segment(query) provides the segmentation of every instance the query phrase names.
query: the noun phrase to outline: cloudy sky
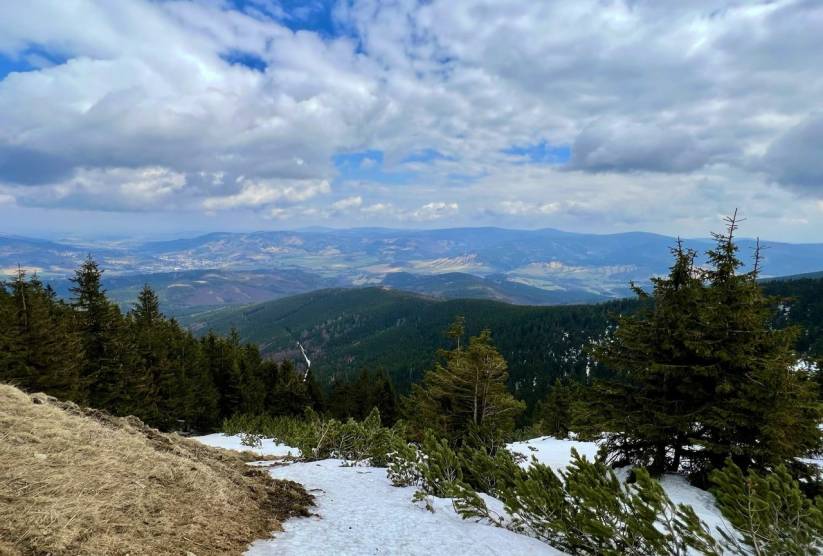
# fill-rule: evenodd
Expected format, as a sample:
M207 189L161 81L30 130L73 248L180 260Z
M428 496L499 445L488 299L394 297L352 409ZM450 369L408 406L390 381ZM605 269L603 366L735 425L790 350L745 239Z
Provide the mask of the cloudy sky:
M602 232L640 230L695 236L717 228L720 215L739 207L747 218L744 234L793 241L823 242L823 2L811 0L661 2L656 0L494 1L343 0L339 2L258 0L29 0L0 2L0 232L27 234L152 234L326 226L444 227L482 225Z

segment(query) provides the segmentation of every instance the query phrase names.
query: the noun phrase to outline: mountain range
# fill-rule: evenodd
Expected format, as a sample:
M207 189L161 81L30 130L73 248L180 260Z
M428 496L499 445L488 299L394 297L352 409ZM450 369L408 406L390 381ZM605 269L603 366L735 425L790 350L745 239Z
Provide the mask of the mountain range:
M0 235L0 272L13 274L18 264L54 283L59 292L67 290L65 280L89 253L106 269L106 286L114 298L124 303L132 300L138 286L145 281L159 289L166 309L176 313L196 307L253 303L321 288L379 285L447 299L462 298L486 298L520 304L544 305L599 301L628 295L630 282L646 283L650 277L667 272L675 238L642 232L601 235L566 232L554 229L520 230L493 228L461 228L430 230L402 230L378 228L358 228L341 230L319 229L241 233L213 233L191 238L144 242L64 242ZM797 244L763 241L763 277L819 272L823 267L823 244ZM712 239L685 239L685 245L703 253L713 245ZM740 239L741 257L750 260L756 241Z

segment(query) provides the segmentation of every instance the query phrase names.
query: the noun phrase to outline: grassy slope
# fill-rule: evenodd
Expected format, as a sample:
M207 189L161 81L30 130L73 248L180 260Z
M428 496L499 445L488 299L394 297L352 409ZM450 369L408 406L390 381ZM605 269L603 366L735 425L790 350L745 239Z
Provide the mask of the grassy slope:
M239 554L255 539L267 537L290 515L305 514L311 498L298 483L274 481L263 471L250 471L239 454L207 447L174 435L165 435L147 427L134 418L115 418L94 410L86 410L37 394L29 396L12 386L0 385L0 554L158 554L162 553Z

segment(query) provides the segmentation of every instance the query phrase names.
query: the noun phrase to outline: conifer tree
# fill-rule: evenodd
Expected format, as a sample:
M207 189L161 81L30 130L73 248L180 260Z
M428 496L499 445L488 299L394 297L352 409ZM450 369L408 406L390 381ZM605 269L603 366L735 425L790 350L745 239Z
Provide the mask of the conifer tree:
M24 343L20 336L20 328L18 324L18 313L15 302L15 298L4 283L0 283L0 381L22 386L28 383L29 373L25 361Z
M147 284L145 284L139 293L137 302L133 305L132 314L137 323L144 326L150 326L154 324L159 320L164 318L160 310L159 298L152 288Z
M339 419L353 418L357 420L363 420L374 408L378 409L384 423L391 425L397 420L398 402L397 395L391 380L384 371L377 373L369 373L366 369L362 369L355 380L341 380L334 382L328 397L327 408L331 415Z
M407 418L421 430L431 428L454 444L476 443L493 446L500 443L503 434L513 428L515 419L525 408L525 404L515 399L507 390L506 383L508 377L506 361L492 344L491 333L486 329L477 336L470 339L467 346L457 345L453 350L442 353L443 361L437 363L434 369L426 373L421 385L414 385L407 403Z
M565 439L572 430L573 408L575 403L580 395L580 386L569 379L556 379L545 399L539 403L535 410L535 420L541 422L542 433Z
M14 362L8 378L22 387L34 391L44 391L64 399L75 400L81 395L78 377L78 368L82 357L78 337L71 331L67 316L68 308L57 300L52 289L43 285L36 275L26 280L25 272L19 269L17 275L11 284L11 296L12 308L7 325L15 341L9 350Z
M695 480L706 485L709 470L721 467L727 457L743 468L762 468L791 460L821 447L821 405L809 373L794 368L797 357L794 351L797 330L771 328L772 303L763 294L757 282L762 257L757 252L753 271L741 273L734 236L738 223L736 215L728 219L727 233L714 235L717 246L708 253L709 269L698 271L694 266L694 253L683 249L680 243L674 250L675 262L668 277L654 280L653 295L638 292L649 304L640 313L622 318L614 336L594 350L594 355L617 373L617 380L597 383L587 407L598 425L608 432L605 449L613 460L647 466L655 473L679 470L684 457Z
M652 278L653 292L649 294L639 288L634 288L644 307L637 313L622 317L613 336L593 349L595 357L618 374L615 380L597 382L592 389L587 410L599 431L610 431L604 445L613 461L645 465L654 474L677 470L690 443L695 413L704 407L712 385L705 378L712 370L712 363L699 355L701 322L704 290L694 265L695 252L687 249L679 241L672 250L674 261L668 276Z
M738 248L734 240L739 220L736 214L727 219L727 233L714 235L716 247L708 252L710 268L707 272L707 298L703 305L701 355L714 365L711 398L698 417L698 442L703 449L693 455L708 460L708 468L720 468L728 458L745 470L752 466L760 469L786 462L820 448L822 439L819 424L823 417L821 405L813 380L807 371L795 368L798 357L794 349L800 331L795 328L774 329L770 324L774 304L763 293L757 282L762 261L759 246L755 254L753 269L745 273L738 272L743 263L737 256Z
M107 408L117 413L123 411L128 404L128 390L125 383L126 361L129 351L127 345L129 340L125 332L123 320L119 310L106 297L102 284L102 271L90 255L75 273L71 290L73 296L72 303L85 357L85 363L81 371L81 380L88 393L88 403L94 407Z

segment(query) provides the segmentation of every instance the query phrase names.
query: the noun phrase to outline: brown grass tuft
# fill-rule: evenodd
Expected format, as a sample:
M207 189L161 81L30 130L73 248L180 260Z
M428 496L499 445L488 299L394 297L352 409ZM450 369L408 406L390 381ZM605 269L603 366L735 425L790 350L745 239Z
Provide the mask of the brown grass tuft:
M239 554L255 539L264 538L280 528L280 521L295 515L307 515L313 498L297 483L273 480L266 472L245 466L243 456L152 429L133 417L118 418L38 394L30 396L13 387L0 384L0 554Z

